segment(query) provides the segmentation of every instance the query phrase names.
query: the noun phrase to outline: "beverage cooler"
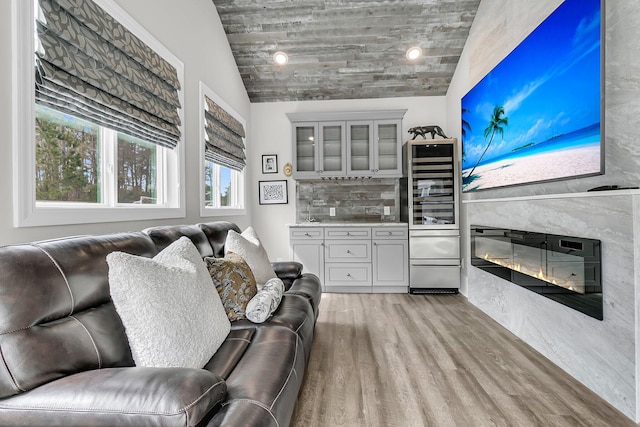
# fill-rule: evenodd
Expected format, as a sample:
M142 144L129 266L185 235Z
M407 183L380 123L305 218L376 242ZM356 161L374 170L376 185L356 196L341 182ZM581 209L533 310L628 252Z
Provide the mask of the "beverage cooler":
M456 139L410 140L405 144L404 163L406 176L403 180L402 191L407 198L402 205L401 217L409 224L410 293L457 293L460 285L460 271L461 265L460 252L459 213L459 169Z

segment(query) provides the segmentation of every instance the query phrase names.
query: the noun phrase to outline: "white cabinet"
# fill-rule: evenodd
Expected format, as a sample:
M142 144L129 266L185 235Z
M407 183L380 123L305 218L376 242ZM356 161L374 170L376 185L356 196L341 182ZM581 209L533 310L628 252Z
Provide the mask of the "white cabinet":
M364 226L334 226L328 225L290 226L290 242L291 258L304 264L304 272L311 272L320 276L325 292L407 293L409 281L408 238L408 229L406 225Z
M372 243L373 287L374 292L406 292L409 280L408 257L408 245L407 228L374 228L373 231Z
M293 179L312 179L344 177L402 177L402 118L407 110L374 111L329 113L291 113L287 114L292 124L293 156Z
M295 261L300 262L303 266L303 273L312 273L318 276L324 285L324 237L322 228L314 227L299 228L290 228L290 258Z

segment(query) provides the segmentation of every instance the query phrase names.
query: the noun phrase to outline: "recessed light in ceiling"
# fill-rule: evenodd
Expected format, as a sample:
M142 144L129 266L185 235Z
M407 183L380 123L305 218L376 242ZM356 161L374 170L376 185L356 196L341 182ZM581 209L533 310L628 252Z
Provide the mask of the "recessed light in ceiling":
M281 51L279 51L273 54L273 58L274 62L278 65L284 65L288 63L288 55Z
M416 60L420 57L422 56L422 50L419 46L416 46L409 48L406 53L406 56L408 60L412 61Z

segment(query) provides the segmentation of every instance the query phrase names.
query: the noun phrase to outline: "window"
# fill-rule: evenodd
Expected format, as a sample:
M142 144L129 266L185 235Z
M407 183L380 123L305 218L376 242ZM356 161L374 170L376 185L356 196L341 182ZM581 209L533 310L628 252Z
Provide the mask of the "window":
M111 0L97 0L78 3L81 13L72 4L55 0L14 1L12 10L14 49L18 60L13 64L14 144L15 161L14 176L14 226L31 226L183 217L185 213L183 192L180 184L183 180L184 147L182 134L183 64ZM84 20L94 19L109 34L126 34L127 44L116 40L96 55L103 55L102 61L92 69L94 51L89 62L82 50L97 36L84 28ZM122 61L135 57L136 63L128 64ZM67 26L74 26L74 31L63 31ZM63 52L58 59L58 44ZM93 44L95 51L101 46Z
M205 161L205 208L225 208L242 209L242 173L206 160Z
M201 216L209 216L240 215L245 214L244 179L244 165L245 161L244 148L244 119L203 83L201 82L200 87L201 97L201 155L203 159L202 166L203 170ZM226 122L224 126L221 121Z

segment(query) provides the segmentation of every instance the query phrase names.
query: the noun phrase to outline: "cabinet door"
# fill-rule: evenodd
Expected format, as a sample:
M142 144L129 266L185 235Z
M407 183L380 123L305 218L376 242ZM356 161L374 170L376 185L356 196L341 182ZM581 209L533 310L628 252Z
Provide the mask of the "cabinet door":
M320 140L319 142L320 176L330 177L339 176L344 176L346 172L346 153L345 130L344 122L320 122L319 127L319 132Z
M316 143L318 139L318 124L314 122L308 122L304 123L294 123L293 126L293 163L293 172L294 178L317 178L319 174L318 151L318 146Z
M376 292L376 286L401 286L405 288L409 285L408 268L408 244L407 240L383 240L373 240L373 280L374 292Z
M373 159L371 147L373 139L373 121L349 121L347 125L347 175L352 176L370 176L373 171Z
M402 177L402 161L401 124L401 120L386 120L384 121L376 121L374 129L373 151L374 165L374 175L379 176Z
M303 272L317 275L322 283L324 284L324 243L320 240L310 240L306 241L291 241L291 257L294 261L299 262L303 265Z

